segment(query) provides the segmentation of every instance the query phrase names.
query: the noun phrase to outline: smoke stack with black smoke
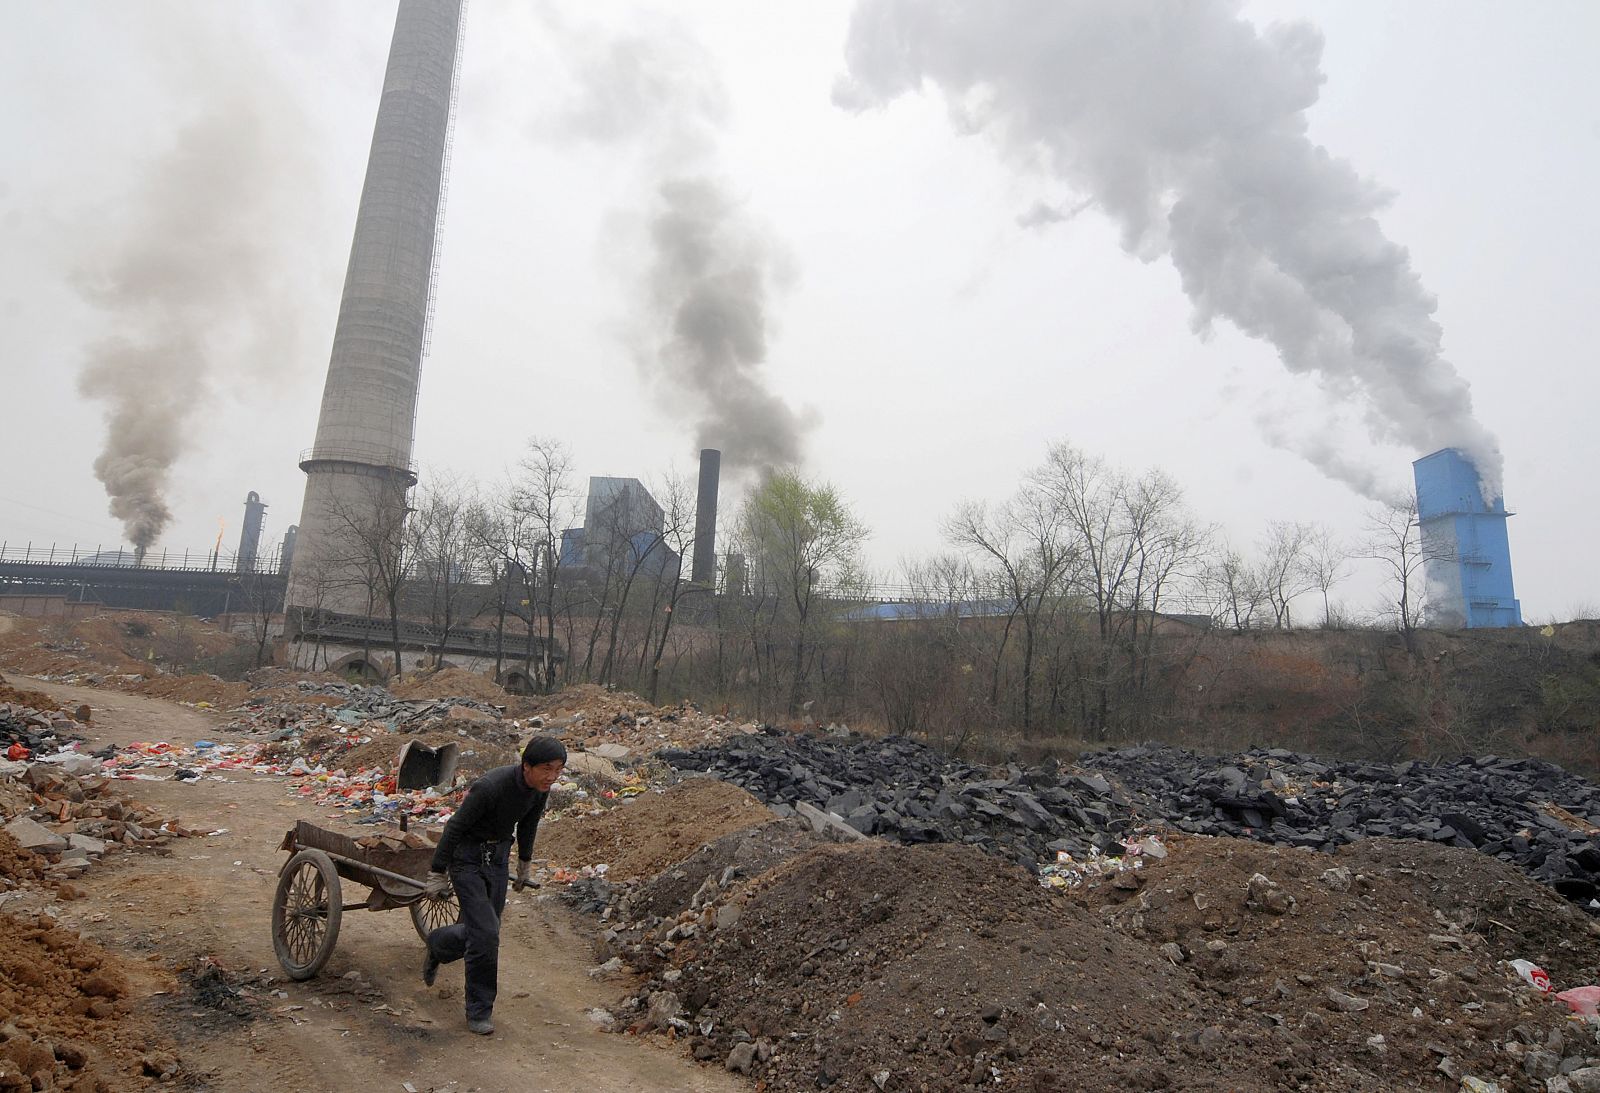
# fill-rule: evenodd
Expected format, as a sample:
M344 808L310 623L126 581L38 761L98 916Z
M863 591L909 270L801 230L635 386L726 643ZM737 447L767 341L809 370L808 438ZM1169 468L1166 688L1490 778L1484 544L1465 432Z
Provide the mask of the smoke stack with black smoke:
M733 470L755 470L799 462L812 417L795 412L770 386L766 370L773 298L793 281L788 254L717 172L718 149L726 119L726 95L712 57L683 26L667 16L651 15L644 26L617 30L574 26L552 9L543 10L547 30L559 43L579 88L558 126L562 136L639 149L647 213L639 234L644 247L642 275L629 274L639 292L639 311L630 340L641 370L672 409L693 419L697 447L721 449Z
M710 586L715 580L715 540L721 455L718 450L706 448L700 454L695 531L691 577L693 583Z
M1405 249L1385 237L1375 218L1388 195L1308 138L1306 111L1319 99L1322 38L1304 21L1257 30L1229 0L989 0L859 0L847 43L848 74L835 89L835 102L850 109L877 108L928 83L941 89L959 130L984 134L1021 170L1042 171L1071 194L1091 202L1120 226L1124 249L1146 261L1168 254L1178 269L1200 331L1219 317L1272 344L1289 371L1312 376L1331 400L1353 402L1371 438L1424 453L1451 446L1466 452L1482 474L1486 494L1499 494L1503 463L1494 437L1474 418L1468 385L1443 356L1434 299L1425 291ZM1368 496L1384 494L1377 474L1342 456L1323 430L1267 436ZM1062 218L1047 210L1024 218L1037 227Z
M786 261L765 234L741 216L739 207L718 184L707 178L666 180L658 190L659 205L650 232L653 247L649 299L659 338L648 357L691 403L699 444L732 452L730 464L744 470L796 464L802 459L805 422L777 395L767 388L764 367L767 354L768 295L788 281Z

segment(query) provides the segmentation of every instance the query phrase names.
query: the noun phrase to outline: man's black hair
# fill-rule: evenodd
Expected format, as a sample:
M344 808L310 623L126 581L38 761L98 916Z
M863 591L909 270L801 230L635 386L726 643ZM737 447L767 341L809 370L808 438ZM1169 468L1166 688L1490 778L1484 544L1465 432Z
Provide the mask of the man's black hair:
M567 757L567 751L563 743L557 738L547 735L535 735L526 745L522 755L522 762L527 765L538 766L553 761L559 761L565 764Z

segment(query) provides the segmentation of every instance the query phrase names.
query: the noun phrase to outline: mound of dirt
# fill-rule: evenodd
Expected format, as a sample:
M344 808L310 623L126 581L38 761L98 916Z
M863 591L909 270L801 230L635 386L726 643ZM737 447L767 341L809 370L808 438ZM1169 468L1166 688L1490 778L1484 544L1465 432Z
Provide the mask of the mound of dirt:
M1415 900L1481 939L1480 947L1496 960L1528 959L1548 970L1557 990L1600 982L1600 923L1551 889L1530 882L1519 868L1479 852L1409 840L1369 839L1340 849L1337 862L1362 873L1377 873L1408 889Z
M19 705L42 711L52 711L60 708L60 704L49 696L41 692L18 689L0 677L0 703Z
M641 930L650 928L652 920L663 921L674 920L686 910L695 909L696 901L708 902L735 881L749 880L802 853L830 841L813 831L807 824L791 820L775 820L761 826L733 832L708 843L682 861L645 880L623 900L619 918L625 920L639 920ZM640 946L640 955L649 951Z
M1083 898L1110 928L1166 954L1236 1022L1263 1021L1303 1041L1321 1071L1368 1075L1373 1085L1347 1088L1431 1088L1441 1059L1449 1057L1458 1073L1497 1078L1505 1088L1521 1088L1506 1070L1517 1065L1503 1046L1512 1041L1544 1043L1568 1025L1565 1006L1547 1004L1509 971L1480 936L1464 932L1375 857L1344 853L1338 857L1226 838L1180 837L1168 844L1168 858L1150 861L1130 882L1098 881ZM1527 895L1544 892L1509 868L1504 876ZM1483 855L1456 850L1465 862Z
M1290 1046L1256 1021L1196 1050L1209 1005L1190 975L1160 957L1152 948L1105 929L1088 910L1050 896L1023 871L969 847L946 845L905 848L870 841L815 849L753 881L735 923L715 931L708 947L685 957L678 989L695 1033L695 1055L719 1060L755 1039L753 1072L773 1091L834 1086L851 1090L950 1089L989 1084L1041 1092L1085 1089L1262 1089L1278 1087L1297 1070Z
M552 695L526 697L519 703L518 716L539 715L548 721L580 715L590 722L603 723L618 718L632 718L655 715L656 709L639 696L626 691L614 691L595 684L571 684Z
M774 814L744 790L713 779L694 777L660 792L646 792L619 807L599 814L558 817L541 826L536 853L557 865L575 867L606 863L611 880L622 881L654 875L684 859L706 844L726 834L769 823Z
M183 703L204 704L223 710L231 709L242 704L250 697L251 689L247 683L225 681L213 675L184 675L180 676L158 676L129 683L124 689L153 697L164 698Z
M86 619L18 619L0 638L0 662L25 674L38 676L133 674L156 674L167 671L184 672L191 666L240 647L245 640L192 617L163 612L109 611Z
M807 847L797 826L780 822L728 835L628 890L613 907L611 945L652 978L636 998L635 1029L668 1028L688 1038L696 1057L749 1073L770 1090L943 1090L990 1084L1040 1093L1085 1089L1318 1090L1458 1089L1469 1075L1511 1090L1545 1091L1544 1078L1600 1064L1594 1033L1523 983L1503 961L1511 943L1459 925L1499 907L1519 909L1532 937L1565 956L1578 984L1597 946L1583 916L1515 871L1472 852L1422 846L1423 857L1399 857L1410 845L1371 846L1360 859L1231 839L1178 836L1133 867L1101 876L1064 895L974 847L946 844L904 848L875 841ZM1459 907L1445 897L1459 883Z
M0 884L0 889L31 883L43 883L49 863L43 857L23 848L9 833L0 829L0 879L8 883Z
M508 694L487 676L457 668L448 668L435 672L419 672L410 674L387 688L397 697L410 700L464 697L504 706L508 701Z
M0 1030L0 1089L73 1090L107 1093L144 1086L152 1078L176 1076L180 1067L170 1044L160 1039L143 1021L128 1014L129 980L118 958L48 918L22 919L0 914L0 1014L6 1015Z

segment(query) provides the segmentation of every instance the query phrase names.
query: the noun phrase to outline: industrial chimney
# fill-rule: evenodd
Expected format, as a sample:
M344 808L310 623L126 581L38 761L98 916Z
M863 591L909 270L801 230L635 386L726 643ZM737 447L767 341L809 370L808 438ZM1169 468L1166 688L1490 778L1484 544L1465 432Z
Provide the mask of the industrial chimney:
M238 572L252 572L255 567L266 506L255 491L250 491L245 501L245 512L236 559L236 568Z
M1478 470L1461 450L1448 447L1413 462L1428 597L1428 624L1442 628L1508 627L1521 625L1520 605L1514 595L1507 527L1508 513L1502 497L1485 498Z
M280 546L278 571L280 575L288 574L292 566L298 532L298 525L290 525L285 533Z
M370 597L360 576L362 551L399 533L409 489L417 480L410 466L420 367L425 348L432 295L435 250L457 69L461 0L400 0L357 218L315 439L299 464L308 478L285 606L365 615Z
M700 456L696 519L691 576L693 583L714 587L716 577L715 541L720 467L720 450L707 448L701 451Z

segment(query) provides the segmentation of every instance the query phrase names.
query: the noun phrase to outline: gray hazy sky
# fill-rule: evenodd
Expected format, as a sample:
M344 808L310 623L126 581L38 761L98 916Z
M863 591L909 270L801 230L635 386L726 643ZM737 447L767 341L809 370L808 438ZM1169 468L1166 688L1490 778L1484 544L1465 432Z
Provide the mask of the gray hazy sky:
M962 499L1001 498L1059 440L1133 470L1159 466L1180 482L1194 511L1247 550L1271 520L1322 521L1353 539L1370 501L1299 454L1311 447L1372 474L1370 490L1405 490L1416 454L1352 392L1286 369L1275 349L1222 316L1197 335L1186 273L1161 246L1129 246L1126 219L1072 172L1028 168L981 118L1004 118L1005 96L947 97L960 73L1003 86L1011 63L1036 66L1017 94L1049 108L1057 70L1017 50L1050 35L968 27L908 85L842 110L833 92L850 70L851 1L787 4L682 0L662 7L471 0L431 350L423 368L416 462L496 482L534 433L566 441L581 473L657 478L670 468L692 473L699 440L753 415L774 425L725 448L765 444L764 458L800 449L807 472L837 484L874 532L869 555L885 580L903 559L938 550L938 524ZM378 0L64 2L15 5L0 50L0 109L8 150L0 191L0 381L8 470L0 474L0 539L112 545L127 539L95 474L115 397L140 410L116 435L171 462L161 547L207 549L221 520L231 550L249 489L268 501L267 541L298 520L303 488L297 454L310 445L395 8ZM1237 9L1254 34L1322 50L1307 136L1391 196L1376 220L1436 302L1443 357L1470 389L1473 421L1500 446L1518 594L1531 621L1599 613L1600 439L1594 329L1600 149L1599 7L1590 3L1256 1ZM707 364L662 331L689 306L742 308L751 325L725 359ZM862 0L883 37L962 5ZM1061 59L1061 93L1096 94L1096 70ZM1356 613L1377 598L1370 573L1342 590ZM1116 150L1117 123L1070 136ZM705 263L696 232L714 234L724 251ZM1149 102L1171 92L1153 65Z

